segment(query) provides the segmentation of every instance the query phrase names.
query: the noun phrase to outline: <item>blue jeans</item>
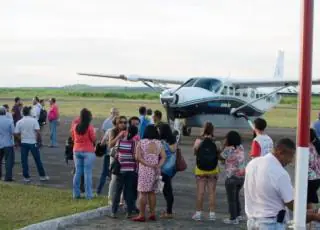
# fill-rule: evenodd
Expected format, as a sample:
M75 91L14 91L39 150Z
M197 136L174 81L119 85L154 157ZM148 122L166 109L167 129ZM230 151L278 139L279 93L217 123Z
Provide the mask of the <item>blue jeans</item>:
M57 144L57 120L54 120L49 122L50 134L50 138L51 144L52 146L56 146Z
M12 179L12 171L13 169L15 156L14 149L13 147L5 147L1 149L0 150L0 180L2 176L2 165L3 157L5 160L5 166L6 172L4 181L11 181Z
M247 229L250 230L285 230L286 228L286 224L284 223L277 223L276 218L249 218L247 222Z
M106 179L109 175L110 158L110 156L106 154L104 155L104 159L102 171L100 178L100 181L97 189L97 193L100 194L101 194L103 188L106 182Z
M91 199L93 198L92 185L92 172L94 161L96 157L94 153L88 152L75 152L74 154L75 158L74 158L76 170L73 180L73 197L76 198L80 198L80 191L81 175L85 174L84 175L84 180L86 197L87 199Z
M21 146L21 161L22 165L23 173L24 178L30 178L29 172L28 161L28 155L30 151L33 156L40 177L42 177L46 176L45 170L44 170L42 162L40 157L40 153L39 148L37 144L32 144L22 143Z

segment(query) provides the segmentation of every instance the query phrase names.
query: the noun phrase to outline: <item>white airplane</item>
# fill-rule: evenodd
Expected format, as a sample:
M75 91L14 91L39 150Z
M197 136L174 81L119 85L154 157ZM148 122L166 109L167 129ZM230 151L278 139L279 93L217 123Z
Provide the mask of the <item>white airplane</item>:
M296 80L283 80L284 66L284 52L279 50L273 79L267 80L257 80L253 81L216 77L198 77L192 78L184 82L179 80L166 79L143 77L135 75L110 75L86 73L77 73L81 75L96 77L119 79L122 80L136 82L140 81L149 87L154 88L151 84L155 86L159 87L163 90L160 95L160 101L166 110L169 123L175 122L177 129L185 136L190 136L192 127L202 127L205 121L211 121L215 127L226 128L249 128L247 120L242 118L244 114L251 120L261 116L268 111L280 103L281 98L280 91L292 86L296 86L300 83ZM166 84L181 85L177 88L172 88L166 89ZM320 85L320 79L311 81L313 85ZM271 92L267 93L260 88L272 88ZM183 128L179 123L179 119L184 119Z

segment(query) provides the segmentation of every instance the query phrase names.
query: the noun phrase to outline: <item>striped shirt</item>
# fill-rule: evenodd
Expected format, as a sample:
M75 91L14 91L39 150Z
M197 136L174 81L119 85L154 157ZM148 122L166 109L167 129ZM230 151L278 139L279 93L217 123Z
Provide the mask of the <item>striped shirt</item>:
M121 140L120 142L119 140L118 154L117 158L121 166L120 168L120 172L129 172L136 171L137 166L136 161L134 155L135 146L135 142L131 140Z

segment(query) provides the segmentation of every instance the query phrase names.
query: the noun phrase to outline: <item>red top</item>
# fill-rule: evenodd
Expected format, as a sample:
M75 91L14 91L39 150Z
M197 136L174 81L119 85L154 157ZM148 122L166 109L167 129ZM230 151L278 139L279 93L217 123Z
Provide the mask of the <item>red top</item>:
M48 119L49 121L58 120L59 116L59 112L58 108L56 104L53 104L50 109L48 115Z
M257 157L261 156L261 148L258 142L257 141L253 141L251 146L251 150L250 155L252 157Z
M96 141L96 137L95 133L94 128L91 124L88 128L88 129L84 135L79 135L76 131L76 126L75 124L72 128L72 138L74 142L73 152L88 152L93 153L95 152L94 143Z

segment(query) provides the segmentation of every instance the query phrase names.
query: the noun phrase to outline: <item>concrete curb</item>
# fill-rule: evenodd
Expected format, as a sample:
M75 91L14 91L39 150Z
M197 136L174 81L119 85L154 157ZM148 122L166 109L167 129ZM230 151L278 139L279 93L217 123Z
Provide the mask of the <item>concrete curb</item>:
M111 209L111 205L106 207L102 207L97 209L71 215L54 219L49 220L42 222L30 225L20 229L21 230L57 230L61 228L64 228L68 226L77 224L83 221L98 218L107 215Z

